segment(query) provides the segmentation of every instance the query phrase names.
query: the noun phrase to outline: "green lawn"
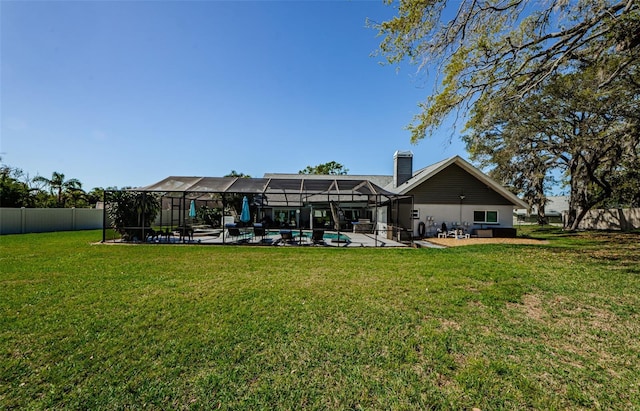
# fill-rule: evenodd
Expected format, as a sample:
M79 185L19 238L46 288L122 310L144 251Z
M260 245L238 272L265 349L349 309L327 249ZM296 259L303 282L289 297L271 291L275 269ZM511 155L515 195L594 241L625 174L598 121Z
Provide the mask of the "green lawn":
M484 245L443 249L342 249L330 248L127 245L91 245L101 238L101 231L0 236L0 409L314 409L508 409L640 409L640 247L638 234L565 234L551 230L532 231L528 235L549 238L549 244L537 246Z

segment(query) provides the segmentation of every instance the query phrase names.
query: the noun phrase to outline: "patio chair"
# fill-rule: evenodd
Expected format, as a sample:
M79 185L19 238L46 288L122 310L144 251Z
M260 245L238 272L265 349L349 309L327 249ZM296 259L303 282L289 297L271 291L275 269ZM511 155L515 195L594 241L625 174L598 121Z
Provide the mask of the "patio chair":
M228 227L227 229L229 237L235 238L235 242L239 243L244 242L248 241L247 240L244 235L240 230L239 228L235 227Z
M440 238L447 238L449 234L447 226L445 222L443 222L441 226L437 231L437 237Z
M160 237L159 238L160 242L164 241L163 240L167 243L170 243L172 238L173 238L173 231L166 227L164 231L161 230L158 232Z
M190 226L179 226L177 230L179 233L179 241L180 241L184 243L188 241L190 242L193 241L194 231L192 227Z
M161 232L153 230L152 228L147 229L149 230L145 230L146 242L154 242L158 241Z
M287 244L292 244L295 242L294 239L293 232L289 230L282 230L284 231L280 231L281 238L281 242L283 242Z
M264 238L266 234L266 231L264 227L255 225L253 233L254 233L254 237L260 237L260 241L261 243L264 242L265 239Z
M312 233L312 238L311 238L313 245L326 245L324 238L324 230L320 229L314 229Z

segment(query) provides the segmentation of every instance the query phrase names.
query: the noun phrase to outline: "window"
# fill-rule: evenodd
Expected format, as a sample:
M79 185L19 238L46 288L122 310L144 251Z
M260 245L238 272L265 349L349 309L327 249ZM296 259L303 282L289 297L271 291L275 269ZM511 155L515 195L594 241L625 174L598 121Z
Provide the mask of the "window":
M498 224L498 212L496 211L474 211L474 222L476 223Z
M278 209L274 209L273 215L274 215L273 219L276 224L282 226L296 226L296 209L276 208Z
M420 218L420 214L419 210L415 209L413 210L412 211L412 219L418 219Z

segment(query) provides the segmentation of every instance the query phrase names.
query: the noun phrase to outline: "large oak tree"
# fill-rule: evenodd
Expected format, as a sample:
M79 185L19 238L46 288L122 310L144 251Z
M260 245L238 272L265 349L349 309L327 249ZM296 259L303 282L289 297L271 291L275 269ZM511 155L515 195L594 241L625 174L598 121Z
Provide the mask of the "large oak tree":
M522 0L462 0L454 3L444 0L400 0L397 4L397 17L376 25L383 38L379 51L393 64L408 60L426 70L433 70L438 74L433 93L426 98L410 126L411 140L415 143L437 130L448 116L454 114L469 116L465 141L472 156L484 166L494 166L493 174L531 202L543 209L545 184L551 169L558 168L564 171L571 193L570 227L575 229L588 209L597 205L611 203L613 199L633 199L639 196L637 184L625 184L626 179L640 174L638 155L638 129L640 38L640 3L636 0L552 0L545 2Z
M561 170L570 189L570 205L567 228L575 229L589 209L604 204L619 192L624 177L640 167L639 149L640 145L638 103L640 99L640 88L629 79L618 77L607 89L599 86L604 67L589 67L574 73L555 76L516 105L503 105L500 101L480 100L472 111L473 115L468 125L471 131L463 138L472 157L483 165L495 165L495 176L514 187L533 205L543 210L545 185L553 170Z
M575 70L585 64L595 66L607 61L613 51L617 55L618 67L601 80L601 87L605 87L615 78L635 72L640 50L640 3L636 0L552 0L544 2L525 0L398 0L385 0L397 8L397 15L390 20L380 23L372 23L382 37L380 52L390 64L395 64L407 60L423 69L435 71L437 78L433 92L420 106L420 110L409 127L413 143L433 133L452 112L465 114L477 99L501 99L507 101L516 101L538 87L551 76Z

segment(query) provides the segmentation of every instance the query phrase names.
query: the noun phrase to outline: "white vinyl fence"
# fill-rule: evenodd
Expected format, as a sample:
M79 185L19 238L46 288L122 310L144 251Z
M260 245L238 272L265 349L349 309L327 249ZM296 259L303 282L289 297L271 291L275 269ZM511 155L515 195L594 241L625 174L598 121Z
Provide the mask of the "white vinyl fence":
M91 208L0 208L0 234L13 234L79 230L100 229L103 227L103 210Z

